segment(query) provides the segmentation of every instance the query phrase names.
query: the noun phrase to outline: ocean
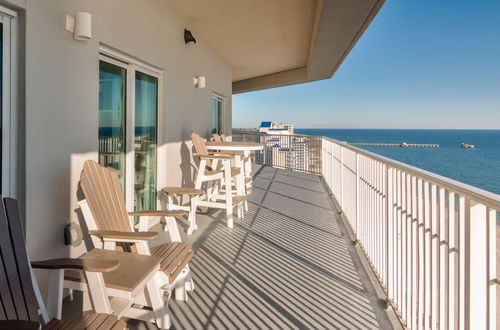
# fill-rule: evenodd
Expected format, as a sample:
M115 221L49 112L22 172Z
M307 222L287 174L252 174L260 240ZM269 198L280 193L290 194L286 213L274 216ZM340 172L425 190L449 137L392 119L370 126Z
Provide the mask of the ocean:
M336 140L349 142L414 143L426 143L439 144L440 148L426 148L414 147L408 148L363 146L364 149L395 160L427 170L458 181L495 193L500 195L500 130L432 130L410 129L295 129L296 134L316 135L328 137ZM460 148L461 143L474 144L476 149L466 149Z

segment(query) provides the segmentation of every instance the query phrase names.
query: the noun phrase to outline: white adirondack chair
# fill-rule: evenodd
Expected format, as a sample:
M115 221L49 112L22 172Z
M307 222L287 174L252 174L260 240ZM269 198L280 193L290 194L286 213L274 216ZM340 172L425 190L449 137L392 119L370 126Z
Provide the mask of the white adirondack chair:
M244 184L244 174L241 168L231 167L231 161L236 155L221 153L209 153L205 144L205 140L196 133L191 133L192 139L196 153L193 155L198 158L200 161L197 171L195 183L195 188L200 190L205 182L206 188L206 195L198 201L198 206L203 206L224 209L226 210L227 224L229 228L233 228L233 208L237 206L238 217L243 217L243 205L246 198ZM233 180L234 180L236 190L233 194Z
M187 211L179 210L170 210L127 212L124 197L117 174L93 161L89 160L85 162L81 175L80 185L86 198L78 203L95 247L101 247L108 250L116 250L117 246L127 252L158 256L161 260L160 269L157 278L161 290L168 295L175 289L175 299L180 300L188 300L187 291L191 291L195 288L189 266L189 262L194 255L192 246L182 242L175 217L185 215ZM148 228L148 217L165 217L166 224L165 228L169 233L171 242L150 248L148 242L158 236L158 232L142 231ZM138 233L134 229L131 217L141 216Z

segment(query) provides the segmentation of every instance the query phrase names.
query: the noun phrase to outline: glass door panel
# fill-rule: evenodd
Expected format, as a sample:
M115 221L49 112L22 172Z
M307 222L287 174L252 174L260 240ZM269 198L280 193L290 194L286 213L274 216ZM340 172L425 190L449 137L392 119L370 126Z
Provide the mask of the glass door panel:
M104 166L113 169L118 173L123 190L125 190L125 150L126 145L125 141L126 95L126 69L119 66L101 60L99 63L99 157L99 163Z
M158 78L138 71L136 71L135 76L135 144L134 148L135 152L135 210L156 210L156 196L157 192L156 181L157 145L158 87Z
M223 133L223 102L222 98L216 96L212 96L212 102L211 106L212 108L211 112L212 132L210 133L215 133L219 134Z

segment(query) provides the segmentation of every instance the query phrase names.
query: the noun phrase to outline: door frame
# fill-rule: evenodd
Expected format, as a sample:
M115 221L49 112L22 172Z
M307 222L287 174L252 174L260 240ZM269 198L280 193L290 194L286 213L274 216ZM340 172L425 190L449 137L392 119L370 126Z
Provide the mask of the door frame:
M1 125L2 129L1 146L1 174L2 178L1 191L1 195L18 198L18 172L17 168L18 160L18 109L18 69L18 39L17 35L18 31L17 13L0 5L0 21L3 25L3 48L2 101L1 115L2 121Z
M157 160L156 165L156 180L158 185L159 177L158 164L159 154L161 149L159 144L162 132L160 123L162 119L162 85L163 71L156 67L143 62L132 57L124 54L106 45L101 45L100 48L99 60L108 62L126 69L126 97L125 122L125 197L127 209L131 211L134 210L135 189L135 97L135 72L138 71L152 76L158 79L157 102L157 147L156 156Z

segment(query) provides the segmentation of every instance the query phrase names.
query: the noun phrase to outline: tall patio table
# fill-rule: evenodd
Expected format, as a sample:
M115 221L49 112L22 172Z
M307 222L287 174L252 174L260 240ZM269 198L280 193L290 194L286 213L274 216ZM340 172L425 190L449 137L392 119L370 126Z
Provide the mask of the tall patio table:
M226 141L224 142L206 142L206 146L208 150L224 152L225 151L236 151L243 152L244 157L242 158L236 156L237 162L237 166L244 166L245 177L251 177L251 162L243 162L243 158L251 157L250 156L251 151L259 151L264 149L264 143L240 142L234 142Z

